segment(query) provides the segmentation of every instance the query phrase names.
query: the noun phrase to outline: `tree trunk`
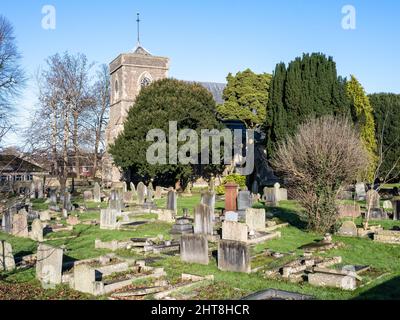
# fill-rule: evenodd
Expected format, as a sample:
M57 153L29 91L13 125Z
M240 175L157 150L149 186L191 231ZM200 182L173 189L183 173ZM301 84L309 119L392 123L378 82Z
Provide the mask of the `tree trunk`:
M74 120L73 139L74 154L75 162L75 166L76 176L78 180L80 177L80 160L79 155L78 136L78 120L79 114L78 112L74 112L73 115Z
M57 127L57 121L56 108L53 107L52 116L52 143L52 150L53 174L58 175L59 175L58 161L57 150L57 132L58 134Z

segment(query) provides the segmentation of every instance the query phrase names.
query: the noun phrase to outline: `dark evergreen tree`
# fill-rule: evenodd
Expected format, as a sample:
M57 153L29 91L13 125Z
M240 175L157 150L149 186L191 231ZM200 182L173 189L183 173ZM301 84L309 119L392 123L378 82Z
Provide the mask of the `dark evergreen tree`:
M399 181L400 167L400 94L384 93L375 94L369 95L369 99L373 109L376 129L375 132L378 148L383 151L382 164L379 171L379 176L384 177L391 171L389 178ZM391 169L396 165L396 166L392 171Z
M277 142L281 141L288 134L293 134L300 123L311 117L319 117L330 114L337 115L350 115L350 103L346 93L346 80L337 75L336 65L332 57L327 58L326 56L320 53L314 53L312 54L306 54L289 63L287 69L284 63L279 63L276 67L271 84L268 106L267 109L268 113L266 125L267 139L267 147L268 157L272 156Z

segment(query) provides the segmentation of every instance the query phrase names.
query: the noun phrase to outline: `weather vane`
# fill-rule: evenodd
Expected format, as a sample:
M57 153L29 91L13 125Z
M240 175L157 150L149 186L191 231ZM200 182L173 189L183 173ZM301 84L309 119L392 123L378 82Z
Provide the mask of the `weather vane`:
M137 21L136 19L137 23L137 43L139 47L140 44L140 13L137 13Z

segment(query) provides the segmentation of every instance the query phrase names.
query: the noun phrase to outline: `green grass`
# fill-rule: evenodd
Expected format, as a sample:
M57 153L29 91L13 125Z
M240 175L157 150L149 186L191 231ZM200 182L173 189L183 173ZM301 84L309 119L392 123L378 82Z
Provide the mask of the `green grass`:
M150 265L164 267L171 282L178 282L182 273L190 273L200 275L214 275L215 281L212 285L194 289L195 297L202 299L220 299L239 298L252 292L270 288L292 291L312 295L319 299L395 299L400 297L400 246L376 243L367 238L350 238L334 236L334 240L342 242L345 246L326 252L323 256L331 257L336 256L342 256L344 265L348 264L357 265L370 265L374 272L369 275L365 275L365 282L371 280L370 284L351 292L334 289L313 287L306 283L296 284L281 280L266 279L261 273L245 274L218 271L217 262L214 253L208 266L183 263L178 256L165 256L161 259L155 261ZM94 249L95 238L103 241L120 240L126 240L135 237L155 237L162 234L166 239L170 239L171 224L154 221L145 224L133 227L128 231L100 230L98 226L79 225L74 227L73 231L56 233L46 235L47 243L56 246L66 246L64 261L79 259L93 258L109 252L105 250ZM299 246L321 239L321 235L306 231L304 222L300 220L298 213L301 209L295 201L281 201L279 208L266 208L267 212L274 215L274 219L278 222L288 222L290 226L280 229L283 237L257 245L252 248L252 253L256 254L268 249L283 253L293 253L280 259L257 257L254 262L253 267L265 265L269 268L277 267L288 261L297 257L303 253ZM69 299L84 299L88 296L76 294L62 286L55 290L46 292L39 290L39 285L35 279L35 272L33 268L26 270L0 274L0 296L3 285L7 292L20 286L30 292L35 292L37 298L52 299L56 298ZM37 244L28 239L16 238L0 232L0 240L5 240L11 242L15 256L21 256L35 252ZM178 212L182 213L183 208L188 208L192 214L193 209L200 201L200 195L196 194L189 198L178 198ZM90 211L79 215L81 220L99 219L99 211ZM149 257L126 250L121 250L117 253L122 256L140 259ZM386 228L390 228L400 223L395 221L371 221L371 224L379 224ZM149 214L137 215L137 219L154 219L155 215ZM156 201L160 207L165 207L165 199ZM51 240L51 238L63 237L76 236L70 239ZM218 201L216 207L221 208L223 201ZM374 278L385 273L389 274L379 279ZM361 220L357 219L356 223L361 224Z

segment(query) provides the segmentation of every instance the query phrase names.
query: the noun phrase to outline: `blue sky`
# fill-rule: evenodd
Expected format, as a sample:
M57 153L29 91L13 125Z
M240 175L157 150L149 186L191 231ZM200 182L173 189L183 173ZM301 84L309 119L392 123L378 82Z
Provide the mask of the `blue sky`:
M276 64L281 61L288 62L305 52L322 52L333 56L337 64L339 74L345 76L355 74L368 92L391 92L400 93L400 61L399 56L400 0L328 0L283 0L277 1L255 0L116 0L112 1L100 0L0 0L0 13L8 18L15 27L18 46L23 56L22 65L30 78L18 105L19 126L23 128L35 106L36 92L33 76L49 55L65 51L85 53L91 62L108 63L120 53L132 50L136 43L136 13L141 12L141 38L143 46L155 55L168 56L171 60L170 76L185 80L225 82L226 74L249 68L257 72L272 72ZM53 5L56 10L56 30L46 30L41 27L43 5ZM352 5L356 10L356 30L344 30L341 25L343 5ZM21 142L17 132L9 135L7 144Z

